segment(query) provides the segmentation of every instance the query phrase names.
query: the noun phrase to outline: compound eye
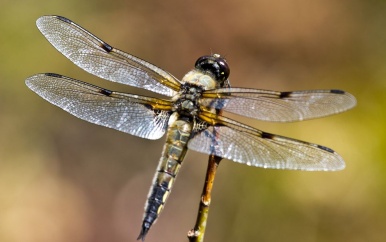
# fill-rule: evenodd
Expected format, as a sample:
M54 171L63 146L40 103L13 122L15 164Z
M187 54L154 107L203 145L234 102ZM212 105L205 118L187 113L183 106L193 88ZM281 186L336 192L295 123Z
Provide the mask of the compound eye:
M229 66L228 65L224 58L220 57L220 56L216 54L212 56L203 56L198 59L195 64L195 67L200 70L210 74L216 78L216 80L223 82L228 79L230 72Z
M227 80L230 74L230 69L226 61L224 60L226 59L221 58L218 60L218 64L220 68L219 69L219 76L222 81L223 81Z
M198 58L195 64L195 67L198 69L202 70L202 67L209 63L212 59L213 61L213 56L200 56L202 57Z

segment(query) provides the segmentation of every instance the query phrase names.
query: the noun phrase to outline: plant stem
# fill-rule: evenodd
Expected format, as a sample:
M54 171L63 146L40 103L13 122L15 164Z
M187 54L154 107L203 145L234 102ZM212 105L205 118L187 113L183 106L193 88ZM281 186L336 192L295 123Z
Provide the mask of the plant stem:
M193 229L188 232L188 238L190 242L204 242L204 237L207 221L210 203L211 201L211 193L217 169L218 166L222 158L214 155L210 155L209 157L207 171L205 181L198 212L196 223Z

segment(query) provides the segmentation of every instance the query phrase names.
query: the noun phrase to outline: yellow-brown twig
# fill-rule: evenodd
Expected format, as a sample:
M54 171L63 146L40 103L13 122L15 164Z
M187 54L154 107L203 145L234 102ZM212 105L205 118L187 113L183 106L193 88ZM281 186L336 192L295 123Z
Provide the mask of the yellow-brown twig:
M210 157L209 155L208 166L205 181L198 212L196 223L193 229L188 232L188 238L190 242L203 242L206 226L211 198L211 193L217 169L218 166L222 158L212 155Z

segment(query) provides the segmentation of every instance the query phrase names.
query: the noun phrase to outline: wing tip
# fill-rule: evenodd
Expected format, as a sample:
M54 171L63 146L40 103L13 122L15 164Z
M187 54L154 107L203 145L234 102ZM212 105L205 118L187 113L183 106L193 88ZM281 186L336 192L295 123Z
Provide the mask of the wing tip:
M34 85L33 85L36 79L36 77L37 77L42 74L36 74L31 76L30 76L27 78L26 78L25 82L26 86L32 90L33 90Z
M325 152L327 157L321 157L320 160L313 162L307 164L307 163L298 162L291 159L285 159L281 161L273 162L262 162L261 160L255 159L247 161L242 160L229 157L223 157L229 159L238 163L245 164L249 166L257 167L267 169L287 170L302 171L308 171L315 172L313 171L331 172L344 170L346 166L344 161L342 157L332 149L319 145L315 146L323 151L321 152Z
M332 89L331 88L330 93L339 95L343 95L347 97L349 101L347 104L346 109L345 109L341 112L351 109L356 106L357 102L355 96L350 93L343 90L337 89Z
M36 20L36 25L41 32L43 32L45 27L54 19L70 24L73 23L71 20L65 17L57 15L44 15L40 17Z

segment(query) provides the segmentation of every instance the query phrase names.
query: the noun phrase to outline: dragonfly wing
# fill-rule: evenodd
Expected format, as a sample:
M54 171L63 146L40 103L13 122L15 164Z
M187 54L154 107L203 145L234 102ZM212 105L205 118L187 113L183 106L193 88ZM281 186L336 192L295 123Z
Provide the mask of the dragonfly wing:
M26 81L26 85L33 91L46 100L79 118L95 124L111 128L140 137L150 139L157 139L163 136L166 130L170 113L168 110L169 101L135 95L115 92L60 75L47 73L45 74L39 74L29 77Z
M58 16L42 16L37 21L37 26L42 33L53 46L74 63L88 72L97 76L111 81L149 90L158 93L169 96L173 96L179 90L180 82L173 76L169 73L141 59L114 48L70 20L66 18Z
M219 117L215 119L212 117L214 125L210 125L206 122L198 123L195 128L195 134L188 144L188 148L200 152L210 155L214 155L252 166L267 168L318 171L318 170L325 171L340 170L344 168L345 164L343 160L336 152L329 148L322 146L281 136L264 132L224 117Z
M201 105L226 111L251 118L267 121L285 122L296 121L322 117L342 112L352 108L356 105L356 100L354 96L349 93L339 90L314 90L304 91L282 92L243 88L221 88L223 89L210 90L204 92L200 101Z

